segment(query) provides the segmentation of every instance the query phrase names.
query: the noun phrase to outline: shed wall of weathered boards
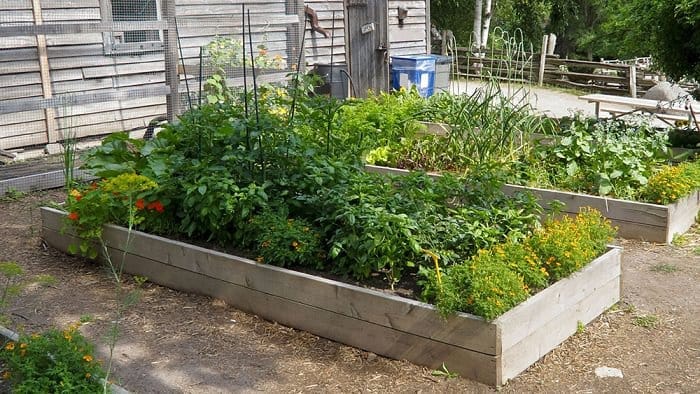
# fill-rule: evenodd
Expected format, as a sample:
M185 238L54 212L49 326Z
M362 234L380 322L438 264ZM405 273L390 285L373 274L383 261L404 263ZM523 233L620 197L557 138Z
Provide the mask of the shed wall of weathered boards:
M145 128L150 120L166 113L165 82L165 55L168 49L136 54L108 54L105 48L108 32L92 31L80 33L14 36L0 33L0 149L13 150L28 147L40 147L63 140L69 136L81 138L98 136L117 131ZM307 29L304 45L306 64L329 63L332 51L334 62L345 62L345 25L342 1L293 0L158 0L159 7L166 1L174 1L176 11L182 56L190 83L188 89L197 90L191 70L199 64L199 48L218 35L241 35L241 2L250 10L255 45L264 42L270 53L282 56L291 68L295 62L290 59L299 49L304 3L316 10L320 25L334 34L333 40ZM105 23L109 5L108 0L2 0L0 4L0 30L23 25L94 23ZM428 17L427 1L389 1L389 14L391 54L425 53L428 43ZM28 99L55 99L64 95L80 95L92 93L129 92L139 88L139 94L128 94L128 99L104 101L95 100L77 105L54 105L50 108L22 106ZM409 8L409 14L402 28L398 25L397 8L399 4ZM187 90L183 82L178 90L183 93ZM209 19L207 24L199 25L196 21ZM219 21L212 24L212 17Z

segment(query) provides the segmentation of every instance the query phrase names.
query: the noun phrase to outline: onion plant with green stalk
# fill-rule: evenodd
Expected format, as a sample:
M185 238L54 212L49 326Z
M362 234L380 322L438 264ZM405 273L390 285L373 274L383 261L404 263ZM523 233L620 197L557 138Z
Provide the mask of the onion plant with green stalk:
M75 131L72 127L72 116L67 116L62 119L68 123L61 133L62 138L60 145L61 148L64 180L66 190L70 191L73 187L75 183L75 174L76 154L77 136ZM68 112L68 107L64 107L64 112Z

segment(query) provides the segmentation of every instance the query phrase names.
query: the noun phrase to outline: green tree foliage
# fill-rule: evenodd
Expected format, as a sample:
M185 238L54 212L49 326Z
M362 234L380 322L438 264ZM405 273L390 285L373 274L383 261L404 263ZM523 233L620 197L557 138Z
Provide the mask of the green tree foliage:
M657 67L675 79L685 76L700 78L700 0L640 0L632 2L621 0L608 2L607 17L601 27L601 35L604 46L600 49L605 53L616 53L620 57L630 57L651 54Z

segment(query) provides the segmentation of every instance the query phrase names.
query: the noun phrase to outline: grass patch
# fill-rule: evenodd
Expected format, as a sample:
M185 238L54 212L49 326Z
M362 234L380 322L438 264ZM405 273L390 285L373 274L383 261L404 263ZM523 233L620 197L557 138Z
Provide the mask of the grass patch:
M679 269L678 267L672 264L664 263L659 263L661 264L654 265L651 269L651 271L655 272L669 274L667 273L672 273L680 270Z

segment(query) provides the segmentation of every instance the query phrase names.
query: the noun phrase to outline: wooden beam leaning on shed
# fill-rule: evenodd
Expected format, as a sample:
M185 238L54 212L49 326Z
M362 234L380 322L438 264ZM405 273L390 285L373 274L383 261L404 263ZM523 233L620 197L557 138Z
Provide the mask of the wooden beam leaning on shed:
M40 74L43 97L45 99L51 99L53 95L50 74L50 68L48 60L47 44L46 35L40 34L36 36L38 59L39 57ZM56 116L56 112L54 108L45 108L44 113L46 125L47 137L47 142L46 149L48 153L57 153L60 149L58 143L61 139L59 135L59 128ZM32 0L32 6L34 25L42 25L43 23L41 4L40 0Z

